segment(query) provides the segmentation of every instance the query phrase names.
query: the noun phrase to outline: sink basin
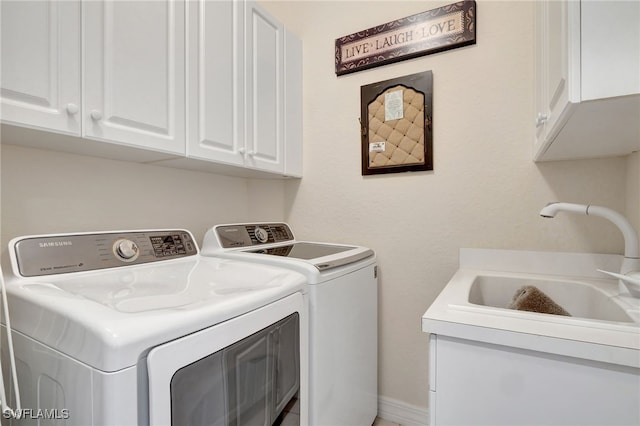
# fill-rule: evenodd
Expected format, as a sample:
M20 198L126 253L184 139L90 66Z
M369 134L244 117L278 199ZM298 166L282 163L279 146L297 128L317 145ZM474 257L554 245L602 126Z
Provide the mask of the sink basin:
M620 270L620 256L613 255L480 249L460 249L460 267L430 306L422 317L422 330L436 336L461 339L601 362L640 368L640 300L621 291L617 280L606 278L597 270ZM535 286L572 315L566 316L507 309L517 290L526 285Z
M633 323L633 319L627 314L626 309L619 305L613 298L616 294L610 294L586 282L557 279L547 279L484 275L477 275L473 281L469 291L468 303L505 309L518 289L526 285L531 285L536 287L571 314L572 317L604 321L622 322Z

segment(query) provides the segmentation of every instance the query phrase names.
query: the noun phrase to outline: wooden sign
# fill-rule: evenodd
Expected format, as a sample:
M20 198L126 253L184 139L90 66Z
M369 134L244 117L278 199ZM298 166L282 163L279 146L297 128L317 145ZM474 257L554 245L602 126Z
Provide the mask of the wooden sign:
M417 14L336 39L335 44L335 59L336 75L342 75L391 63L430 54L476 43L476 2L467 0Z

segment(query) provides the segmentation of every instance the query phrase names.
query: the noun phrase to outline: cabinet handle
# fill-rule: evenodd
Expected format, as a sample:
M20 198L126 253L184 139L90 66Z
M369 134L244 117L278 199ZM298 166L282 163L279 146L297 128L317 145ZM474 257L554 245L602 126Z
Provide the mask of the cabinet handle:
M246 151L245 148L239 148L238 151L240 154L244 155Z
M90 114L92 120L97 121L102 119L102 113L98 110L92 110Z
M79 109L78 105L77 105L73 103L70 103L66 105L66 107L67 113L70 115L75 115L77 112L78 114Z
M256 155L256 153L252 150L251 150L247 152L248 156L252 157Z
M548 119L549 118L547 114L539 113L538 114L536 118L536 128L539 127L541 127Z

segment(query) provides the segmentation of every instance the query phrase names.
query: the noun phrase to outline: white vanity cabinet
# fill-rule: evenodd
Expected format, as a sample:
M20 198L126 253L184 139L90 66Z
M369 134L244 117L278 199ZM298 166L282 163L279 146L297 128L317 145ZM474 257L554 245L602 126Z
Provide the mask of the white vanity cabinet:
M248 169L290 176L301 176L301 89L301 42L285 29L283 25L253 1L215 1L199 0L187 2L188 100L188 124L186 153L187 159L171 160L165 163L189 165L217 169L216 164L239 166ZM208 163L189 163L194 158Z
M447 336L431 334L429 350L430 363L429 424L433 426L448 425L511 425L637 425L640 420L638 405L640 397L640 372L638 368L588 360ZM556 342L559 347L563 342Z
M617 280L603 278L599 270L619 270L624 258L620 255L461 248L459 268L422 317L422 331L429 333L429 425L507 425L511 426L542 425L640 425L640 301L621 291ZM569 312L568 316L534 312L507 308L524 284L532 286Z
M640 45L640 1L587 1L551 0L536 2L536 103L534 159L538 161L626 155L640 149Z
M1 45L0 52L1 61L0 88L1 117L4 122L76 135L80 135L81 124L81 42L81 10L79 1L4 1L0 2Z

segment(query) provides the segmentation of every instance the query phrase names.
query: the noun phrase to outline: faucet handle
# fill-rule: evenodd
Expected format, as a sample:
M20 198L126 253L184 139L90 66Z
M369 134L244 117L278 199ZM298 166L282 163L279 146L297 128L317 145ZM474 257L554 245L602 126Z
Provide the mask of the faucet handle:
M608 271L597 269L597 271L611 276L620 279L625 286L633 297L640 298L640 271L636 271L630 272L627 275Z

